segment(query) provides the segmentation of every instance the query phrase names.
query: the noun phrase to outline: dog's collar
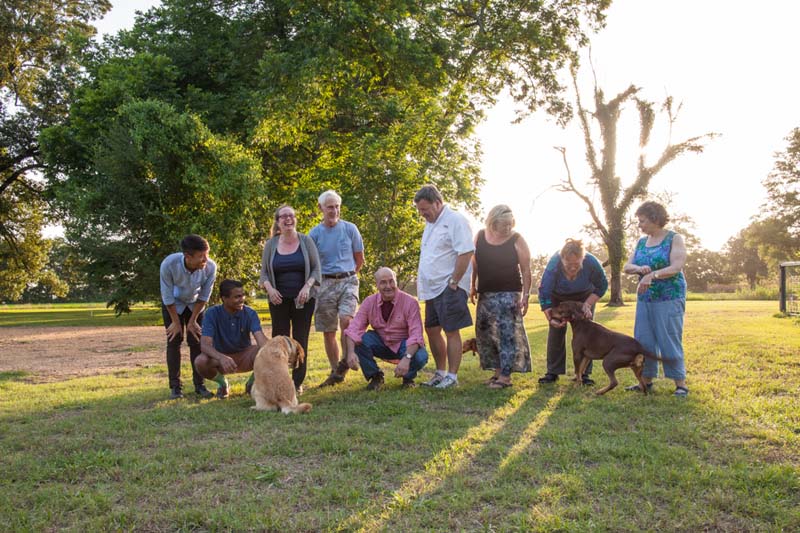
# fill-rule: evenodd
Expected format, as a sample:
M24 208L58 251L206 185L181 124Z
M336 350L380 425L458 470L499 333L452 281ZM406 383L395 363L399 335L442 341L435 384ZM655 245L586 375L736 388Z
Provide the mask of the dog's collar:
M292 353L294 351L294 347L291 340L288 336L284 336L284 339L287 344L288 348L288 353Z

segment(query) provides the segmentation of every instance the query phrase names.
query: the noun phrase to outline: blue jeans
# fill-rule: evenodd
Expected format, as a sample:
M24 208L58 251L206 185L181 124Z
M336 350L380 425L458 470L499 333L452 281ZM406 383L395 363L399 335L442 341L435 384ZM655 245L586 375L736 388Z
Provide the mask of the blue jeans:
M363 335L361 343L356 345L355 349L364 377L368 380L377 374L381 372L375 359L377 357L383 360L387 360L392 361L400 359L406 352L406 341L402 341L397 353L388 348L380 337L377 332L370 330ZM420 346L410 362L409 370L404 378L408 380L413 380L417 374L426 364L428 360L428 354L424 347Z
M683 326L685 307L685 300L677 299L660 302L637 302L634 331L634 336L644 347L663 358L663 368L665 377L675 380L682 380L686 378L682 340ZM647 378L657 377L658 369L658 361L645 358L643 376Z

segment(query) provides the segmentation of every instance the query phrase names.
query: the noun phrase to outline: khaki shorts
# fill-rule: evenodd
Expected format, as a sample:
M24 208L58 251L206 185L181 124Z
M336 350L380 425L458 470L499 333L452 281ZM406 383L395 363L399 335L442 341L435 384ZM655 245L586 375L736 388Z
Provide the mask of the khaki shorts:
M337 331L340 317L354 317L358 306L359 284L358 276L354 275L347 278L339 279L323 278L316 294L315 321L315 330L325 332Z

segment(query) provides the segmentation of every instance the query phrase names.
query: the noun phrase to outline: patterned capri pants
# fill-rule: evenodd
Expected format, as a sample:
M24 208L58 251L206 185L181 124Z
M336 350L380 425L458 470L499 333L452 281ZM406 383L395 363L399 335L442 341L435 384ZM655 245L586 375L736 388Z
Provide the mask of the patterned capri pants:
M508 376L513 372L531 372L531 358L528 340L518 306L521 296L521 292L486 292L479 295L476 313L476 340L482 369L500 369L502 375Z

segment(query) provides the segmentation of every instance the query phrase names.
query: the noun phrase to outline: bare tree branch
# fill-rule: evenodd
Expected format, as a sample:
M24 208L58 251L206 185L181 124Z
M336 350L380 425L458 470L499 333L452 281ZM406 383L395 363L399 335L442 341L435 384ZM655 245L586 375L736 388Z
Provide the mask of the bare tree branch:
M43 168L43 165L39 164L32 164L27 166L21 167L15 171L4 180L0 186L0 194L3 194L7 188L17 180L19 176L24 174L28 171L38 168Z
M593 141L591 137L591 131L587 117L588 113L583 107L580 96L577 83L577 75L576 66L573 64L571 72L572 76L573 85L576 97L577 112L584 135L584 140L586 147L586 158L592 173L592 180L594 181L599 173L599 168L597 160L597 156Z
M580 191L575 185L572 178L570 169L566 155L566 147L553 147L561 153L567 175L567 177L558 188L562 192L571 192L578 196L586 205L598 229L604 237L604 239L608 237L608 232L596 211L593 203L591 199Z

